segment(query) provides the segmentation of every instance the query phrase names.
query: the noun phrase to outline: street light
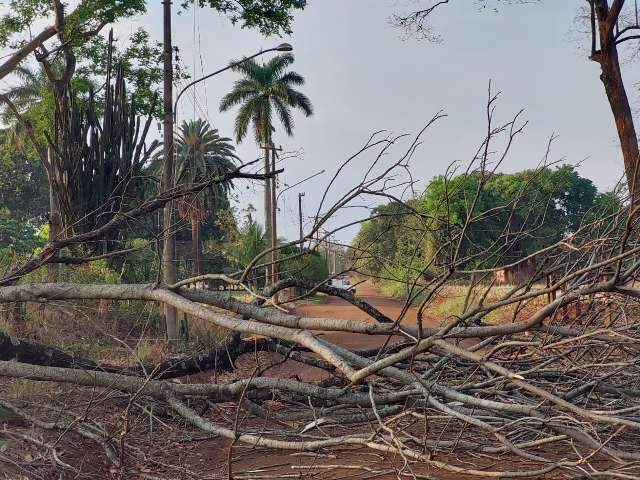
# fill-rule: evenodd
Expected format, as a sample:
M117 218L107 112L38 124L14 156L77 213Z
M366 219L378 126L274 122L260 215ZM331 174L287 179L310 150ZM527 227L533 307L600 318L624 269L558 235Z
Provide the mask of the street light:
M283 43L278 46L263 50L260 51L248 57L246 57L236 62L230 64L225 67L211 73L195 80L186 85L178 94L174 103L173 113L174 117L174 125L176 120L178 101L186 90L195 85L218 74L235 67L247 61L264 54L272 51L289 52L293 50L292 44L287 43Z

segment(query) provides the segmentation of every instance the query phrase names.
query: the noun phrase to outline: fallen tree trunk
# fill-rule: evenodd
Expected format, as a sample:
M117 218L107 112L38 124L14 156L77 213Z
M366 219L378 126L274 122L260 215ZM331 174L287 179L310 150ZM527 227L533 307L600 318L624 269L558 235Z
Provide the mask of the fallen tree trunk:
M0 332L0 361L16 361L21 363L40 366L105 372L131 376L165 379L177 378L209 371L222 372L234 370L237 357L249 352L270 352L277 353L292 360L318 368L333 371L332 365L319 359L303 355L300 350L291 345L268 338L242 340L239 334L232 333L217 346L207 351L196 353L185 357L168 359L154 365L138 365L130 367L124 367L98 362L66 352L51 346L25 340Z

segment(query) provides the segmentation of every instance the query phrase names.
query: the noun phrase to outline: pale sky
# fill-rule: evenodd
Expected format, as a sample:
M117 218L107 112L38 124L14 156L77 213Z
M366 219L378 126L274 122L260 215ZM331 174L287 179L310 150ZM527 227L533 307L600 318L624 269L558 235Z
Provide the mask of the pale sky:
M502 7L498 13L480 12L473 0L454 1L435 17L435 25L445 42L439 45L405 39L387 22L391 14L417 4L411 0L310 0L307 9L295 16L292 37L266 39L255 32L235 27L210 9L190 10L174 18L174 44L180 48L181 62L196 77L224 66L231 60L286 41L292 43L296 60L292 68L307 78L303 90L315 105L315 115L308 119L297 113L295 137L287 138L277 126L274 141L286 150L303 150L302 157L286 161L283 181L290 185L324 167L331 173L375 131L384 129L392 133L416 133L439 109L448 115L427 133L412 163L412 174L419 190L454 161L468 162L485 133L485 105L488 82L502 92L496 118L503 121L522 108L529 123L502 170L511 171L534 167L544 154L549 136L555 133L559 138L554 142L551 157L573 163L582 162L579 171L602 189L612 188L624 171L612 118L600 80L598 65L586 59L585 45L574 38L575 16L583 0L548 0L536 5ZM229 91L238 74L226 72L196 88L196 115L205 117L226 136L233 136L234 112L218 113L219 99ZM311 215L330 178L329 172L282 195L278 234L291 238L297 236L297 192L305 191L305 215ZM146 16L121 24L118 30L123 36L143 25L157 41L162 39L161 2L153 0ZM260 185L238 188L240 204L252 203L261 212ZM626 84L632 101L637 104L636 64L625 65ZM351 185L367 163L363 161L340 177L338 191ZM259 153L251 136L237 148L244 161L254 159ZM193 96L186 95L178 111L179 119L194 117ZM341 217L345 219L364 214L354 209ZM340 240L349 241L353 230L337 236Z

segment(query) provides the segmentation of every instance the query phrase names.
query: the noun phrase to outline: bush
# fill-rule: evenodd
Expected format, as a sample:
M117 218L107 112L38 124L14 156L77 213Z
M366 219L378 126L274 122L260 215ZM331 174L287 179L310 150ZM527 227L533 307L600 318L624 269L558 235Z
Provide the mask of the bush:
M325 260L318 252L304 251L302 255L300 249L292 247L281 250L281 258L285 257L280 264L280 274L281 278L293 278L303 280L312 283L319 283L327 279L328 275L328 268ZM287 260L286 257L292 257Z
M147 283L155 280L158 272L158 257L152 247L147 240L140 238L133 238L126 241L125 248L137 248L139 249L129 254L124 259L114 260L113 266L122 272L121 279L122 283Z

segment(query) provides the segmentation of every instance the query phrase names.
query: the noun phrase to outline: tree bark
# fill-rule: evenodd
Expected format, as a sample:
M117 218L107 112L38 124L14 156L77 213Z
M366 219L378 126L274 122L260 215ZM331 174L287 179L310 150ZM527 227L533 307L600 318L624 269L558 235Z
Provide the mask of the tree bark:
M0 361L15 361L26 364L48 367L107 372L122 375L142 377L149 375L156 380L178 378L207 371L223 372L234 370L236 359L244 354L258 351L273 352L285 355L292 360L328 370L333 370L332 365L319 359L305 356L299 351L294 351L291 345L267 338L242 340L239 334L231 333L217 346L209 350L178 358L172 358L153 365L125 367L99 363L89 359L70 354L51 346L21 339L0 332ZM373 349L368 356L375 355L379 349Z
M198 219L194 216L191 220L192 244L193 266L193 275L196 276L200 275L202 271L202 249L200 235L200 223Z
M640 200L638 193L640 186L640 173L638 168L639 156L638 140L633 118L621 71L614 28L619 17L619 8L610 9L607 0L594 0L593 13L595 17L592 21L592 29L597 28L597 35L600 45L600 50L595 50L596 31L592 31L593 39L591 59L599 63L601 68L600 78L604 86L609 105L614 118L623 156L625 173L627 180L629 192L634 203Z

